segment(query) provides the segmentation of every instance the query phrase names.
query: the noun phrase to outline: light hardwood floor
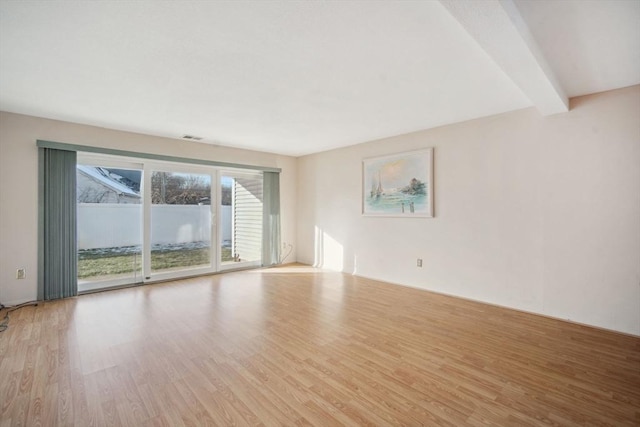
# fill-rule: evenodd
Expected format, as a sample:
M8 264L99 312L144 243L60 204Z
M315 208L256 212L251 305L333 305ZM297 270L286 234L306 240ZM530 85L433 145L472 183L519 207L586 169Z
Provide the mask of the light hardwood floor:
M303 425L326 426L351 425L442 425L453 426L480 425L640 425L640 338L634 337L338 273L323 272L298 265L276 269L232 273L88 295L20 309L12 314L9 329L0 335L0 426L24 425L129 426L160 425Z

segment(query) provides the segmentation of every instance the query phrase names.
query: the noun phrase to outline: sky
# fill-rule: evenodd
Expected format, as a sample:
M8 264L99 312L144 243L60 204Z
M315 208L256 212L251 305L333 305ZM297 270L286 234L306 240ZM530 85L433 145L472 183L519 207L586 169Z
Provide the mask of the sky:
M415 155L402 154L397 156L387 157L383 159L370 161L365 161L365 189L370 188L373 180L377 183L379 171L383 188L401 188L407 186L413 177L423 182L427 182L427 174L425 157L422 155Z

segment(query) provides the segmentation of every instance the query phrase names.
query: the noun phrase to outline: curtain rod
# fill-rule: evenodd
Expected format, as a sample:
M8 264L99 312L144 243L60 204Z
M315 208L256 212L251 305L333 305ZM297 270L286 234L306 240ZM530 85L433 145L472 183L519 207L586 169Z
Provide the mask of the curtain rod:
M180 157L156 154L138 152L100 147L71 144L41 140L37 140L37 146L43 148L48 148L69 151L82 152L86 152L139 158L162 161L166 161L229 168L236 168L280 173L282 168L277 168L261 166L222 162L209 160Z

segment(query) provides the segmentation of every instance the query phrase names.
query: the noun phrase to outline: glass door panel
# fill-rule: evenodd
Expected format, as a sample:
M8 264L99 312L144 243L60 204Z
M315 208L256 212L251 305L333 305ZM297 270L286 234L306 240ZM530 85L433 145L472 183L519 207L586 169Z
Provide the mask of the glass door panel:
M221 264L221 269L227 269L261 265L262 259L262 235L263 183L261 175L246 174L227 172L223 172L221 176L220 229L221 240L220 244Z
M211 174L160 171L154 170L151 174L151 186L150 269L152 274L163 273L200 268L212 269L212 257L211 238L212 234L211 189Z
M142 201L141 194L142 170L101 164L79 162L77 166L77 202L78 290L82 292L142 282Z

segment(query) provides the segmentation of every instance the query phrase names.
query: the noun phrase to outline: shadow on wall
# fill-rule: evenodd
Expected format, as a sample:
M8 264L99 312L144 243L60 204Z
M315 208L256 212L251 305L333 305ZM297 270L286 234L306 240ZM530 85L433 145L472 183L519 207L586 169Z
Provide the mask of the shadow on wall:
M316 225L315 227L314 262L314 267L330 269L331 270L342 271L344 267L344 246Z

